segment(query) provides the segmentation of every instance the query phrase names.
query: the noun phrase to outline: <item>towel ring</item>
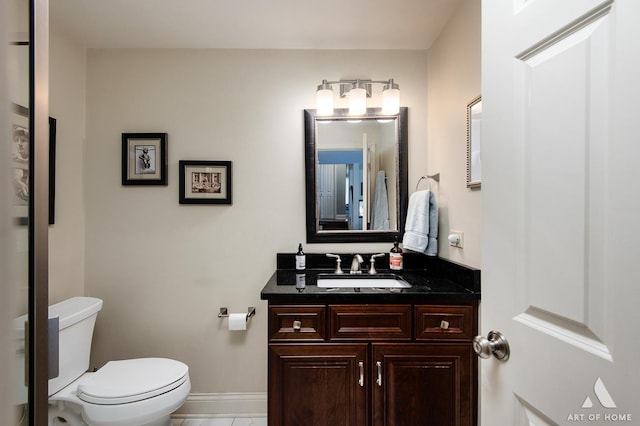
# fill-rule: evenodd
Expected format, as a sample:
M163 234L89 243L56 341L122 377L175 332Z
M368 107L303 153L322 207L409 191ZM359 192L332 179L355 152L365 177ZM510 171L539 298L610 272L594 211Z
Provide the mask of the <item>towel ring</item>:
M432 175L425 175L420 177L416 185L416 187L415 191L418 191L418 188L421 181L427 179L433 179L434 181L439 183L440 179L440 173L436 173ZM429 180L429 189L431 189L431 184Z

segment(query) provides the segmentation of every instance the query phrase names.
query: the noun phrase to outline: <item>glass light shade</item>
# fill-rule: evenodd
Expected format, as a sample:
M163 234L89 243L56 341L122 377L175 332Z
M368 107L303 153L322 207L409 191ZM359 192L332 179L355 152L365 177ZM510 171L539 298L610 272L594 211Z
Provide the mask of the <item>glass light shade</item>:
M357 116L360 115L364 115L366 112L366 99L367 93L365 88L361 87L353 87L349 92L349 114Z
M333 115L334 108L333 101L334 95L332 89L321 89L316 92L316 109L317 115L322 116L328 116Z
M382 93L382 113L385 115L395 115L399 113L400 105L400 93L399 89L395 88L387 88Z

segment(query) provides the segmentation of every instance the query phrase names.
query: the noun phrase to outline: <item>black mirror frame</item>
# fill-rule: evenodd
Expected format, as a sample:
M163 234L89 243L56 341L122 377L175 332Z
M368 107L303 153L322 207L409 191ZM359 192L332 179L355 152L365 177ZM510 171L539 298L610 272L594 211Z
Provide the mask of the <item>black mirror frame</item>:
M318 221L317 214L316 198L317 156L315 146L316 124L316 110L310 109L304 109L305 145L305 180L306 202L306 225L307 243L342 243L385 242L397 240L401 241L404 231L408 202L408 107L401 107L398 116L398 171L397 175L399 191L397 210L398 214L398 231L318 231L317 226ZM368 108L365 117L384 117L380 109ZM333 117L348 118L348 110L335 110Z

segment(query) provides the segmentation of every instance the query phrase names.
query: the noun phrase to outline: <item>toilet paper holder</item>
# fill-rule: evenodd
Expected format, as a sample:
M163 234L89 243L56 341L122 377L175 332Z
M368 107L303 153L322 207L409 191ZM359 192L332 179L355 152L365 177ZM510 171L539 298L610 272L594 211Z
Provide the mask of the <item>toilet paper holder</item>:
M221 318L225 317L229 317L229 315L227 307L221 307L219 310L218 317ZM256 308L254 307L248 307L246 318L248 321L250 317L254 316L256 312Z

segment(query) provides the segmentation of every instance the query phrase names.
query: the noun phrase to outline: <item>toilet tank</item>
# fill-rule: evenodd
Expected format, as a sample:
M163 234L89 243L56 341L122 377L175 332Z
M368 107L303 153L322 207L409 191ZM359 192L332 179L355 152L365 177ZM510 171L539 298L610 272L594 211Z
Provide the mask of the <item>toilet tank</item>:
M90 355L94 327L98 311L102 308L103 301L97 298L87 297L74 297L49 306L49 318L59 316L59 377L49 380L49 395L52 395L74 381L89 369Z

